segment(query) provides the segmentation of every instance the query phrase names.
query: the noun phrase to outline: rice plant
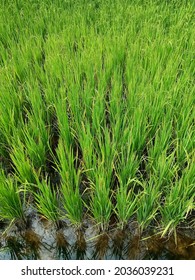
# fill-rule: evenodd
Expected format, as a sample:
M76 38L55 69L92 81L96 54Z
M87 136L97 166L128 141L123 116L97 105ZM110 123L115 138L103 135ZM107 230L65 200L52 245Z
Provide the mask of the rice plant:
M150 225L151 221L155 221L156 216L159 208L160 192L158 187L158 183L153 179L149 179L151 180L148 183L144 183L143 188L143 190L138 200L137 207L138 207L137 212L137 219L140 229L141 233L142 233L144 229L148 227Z
M136 211L137 209L137 204L139 195L134 193L134 188L136 188L136 185L139 185L139 182L136 182L136 172L138 171L139 163L139 162L135 155L136 154L131 151L131 146L130 142L129 145L124 146L121 153L119 162L117 164L117 169L118 169L117 173L118 181L119 185L116 191L116 207L115 211L119 221L119 228L124 229L130 219Z
M83 209L82 211L83 205L82 200L80 192L81 172L80 168L77 171L74 165L74 161L75 159L72 151L70 150L66 151L64 142L61 140L58 145L57 153L58 159L57 167L60 175L61 177L61 202L65 211L62 212L62 217L67 217L71 222L73 224L79 227L82 223Z
M16 136L12 144L12 151L10 155L12 162L15 175L18 180L19 181L24 184L28 183L32 184L36 182L36 173L35 169L26 152L25 146L24 145L18 136Z
M0 175L0 185L1 183L0 192L0 219L7 220L10 222L13 222L18 220L24 222L26 222L25 212L26 194L24 189L19 189L16 181L13 177L6 178L5 174L1 170Z
M53 222L55 225L56 223L57 228L59 228L60 214L59 204L59 200L57 191L52 190L52 187L49 180L48 181L44 180L40 181L37 177L37 182L35 191L33 192L35 200L36 208L39 214L40 214L46 219Z
M194 209L194 175L193 177L194 171L194 165L190 159L189 164L185 169L182 177L174 182L173 184L166 189L166 194L164 204L160 207L160 211L162 218L161 222L163 228L162 235L176 231L176 228L180 222L184 221L192 210Z

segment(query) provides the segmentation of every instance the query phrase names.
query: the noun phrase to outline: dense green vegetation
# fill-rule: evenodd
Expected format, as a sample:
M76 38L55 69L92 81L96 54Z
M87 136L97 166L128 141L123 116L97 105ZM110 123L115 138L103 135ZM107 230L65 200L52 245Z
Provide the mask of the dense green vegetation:
M137 221L141 232L153 224L162 235L173 232L183 222L192 217L195 209L195 132L194 113L195 91L195 52L195 10L194 1L151 1L103 0L87 1L83 0L5 1L1 0L0 11L0 169L0 219L13 221L19 219L25 220L25 214L30 202L41 215L59 225L59 221L67 219L78 228L82 227L83 219L93 219L102 232L109 230L111 216L115 219L116 227L124 229L131 218Z

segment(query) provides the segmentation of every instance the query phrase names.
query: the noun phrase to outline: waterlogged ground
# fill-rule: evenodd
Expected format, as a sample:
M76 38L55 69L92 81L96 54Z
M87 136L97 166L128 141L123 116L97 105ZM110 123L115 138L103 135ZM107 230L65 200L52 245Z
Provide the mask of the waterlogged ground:
M85 221L83 225L83 229L78 230L73 227L66 221L62 224L62 228L58 231L54 225L39 217L35 213L31 213L32 223L30 227L24 230L22 224L19 223L8 228L6 224L0 224L0 260L23 259L40 259L44 260L75 259L83 259L87 260L96 259L105 259L109 260L124 259L153 259L157 260L168 259L195 259L195 231L191 228L185 228L178 229L176 240L173 235L162 238L151 230L144 233L140 236L135 222L130 223L125 231L113 229L106 233L100 234L95 226L89 221Z

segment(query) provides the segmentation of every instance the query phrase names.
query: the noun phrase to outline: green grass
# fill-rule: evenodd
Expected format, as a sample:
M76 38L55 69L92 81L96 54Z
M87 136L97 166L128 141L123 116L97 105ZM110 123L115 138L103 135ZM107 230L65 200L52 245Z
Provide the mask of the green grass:
M184 222L193 217L195 206L194 156L195 152L195 136L194 113L195 91L194 79L195 71L194 52L195 46L194 1L146 1L108 0L82 1L60 0L55 3L49 0L41 1L12 1L2 1L0 8L0 163L1 170L0 209L0 218L11 220L19 218L25 219L24 210L28 203L22 197L31 193L36 210L46 218L54 222L67 219L75 226L81 228L85 218L92 219L102 232L110 230L111 218L115 217L115 226L124 230L130 220L137 220L141 233L154 225L162 235L174 232Z

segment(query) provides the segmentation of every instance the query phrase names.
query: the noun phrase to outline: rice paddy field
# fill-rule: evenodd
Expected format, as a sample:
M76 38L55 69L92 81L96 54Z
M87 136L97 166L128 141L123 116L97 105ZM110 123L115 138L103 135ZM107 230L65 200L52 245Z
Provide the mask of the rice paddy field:
M8 1L0 0L0 259L195 259L195 42L195 1L93 0L50 0Z

